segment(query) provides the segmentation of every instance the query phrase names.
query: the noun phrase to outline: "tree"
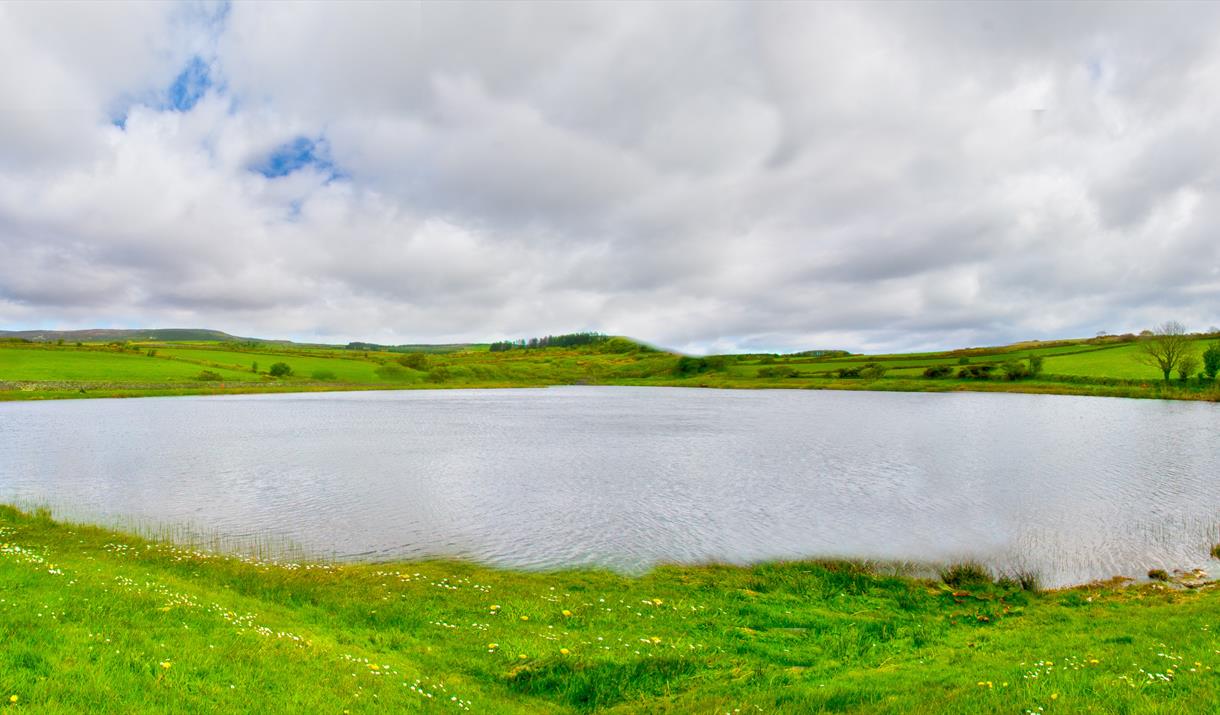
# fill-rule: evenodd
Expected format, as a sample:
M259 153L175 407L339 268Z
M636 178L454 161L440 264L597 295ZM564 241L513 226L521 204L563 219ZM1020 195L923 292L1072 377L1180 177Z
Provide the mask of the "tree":
M287 364L283 362L276 362L270 366L268 373L269 374L274 377L286 377L291 376L293 372L291 367Z
M1209 380L1215 380L1218 373L1220 373L1220 343L1212 343L1203 353L1203 359L1204 371Z
M257 373L258 371L258 363L259 362L255 361L251 363L251 372L253 373Z
M1142 339L1139 344L1139 351L1135 358L1142 363L1157 368L1162 372L1164 380L1168 383L1172 372L1189 348L1190 340L1183 325L1175 321L1168 321L1154 330L1141 332Z

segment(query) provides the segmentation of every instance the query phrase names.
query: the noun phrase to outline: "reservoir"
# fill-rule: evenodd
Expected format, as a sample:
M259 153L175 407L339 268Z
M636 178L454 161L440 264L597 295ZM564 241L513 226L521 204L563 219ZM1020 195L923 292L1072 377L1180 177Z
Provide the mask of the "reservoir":
M1209 567L1208 548L1220 539L1220 406L1207 403L1010 394L712 390L648 387L564 387L531 389L387 391L0 403L0 502L49 507L59 517L110 525L167 526L228 542L283 540L316 557L367 560L457 558L516 568L604 567L635 573L660 563L751 562L781 559L847 558L926 563L977 560L999 572L1034 571L1051 587L1122 575L1141 577L1151 568Z

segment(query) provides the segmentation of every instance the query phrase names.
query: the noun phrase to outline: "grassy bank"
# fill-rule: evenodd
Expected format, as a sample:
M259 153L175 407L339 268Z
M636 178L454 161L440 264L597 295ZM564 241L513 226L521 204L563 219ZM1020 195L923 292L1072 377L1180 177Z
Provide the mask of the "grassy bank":
M943 583L880 575L849 564L791 563L747 567L666 567L635 579L597 571L526 573L439 562L363 565L271 564L203 553L0 507L0 695L6 711L150 713L212 711L352 713L415 710L493 712L1128 712L1206 712L1220 699L1220 590L1100 586L1047 593L1026 592L1014 583Z
M1220 401L1220 384L1197 377L1164 381L1156 369L1140 362L1140 343L1117 339L1064 341L904 355L730 355L695 358L659 351L619 337L588 345L490 351L485 345L449 346L428 353L271 343L172 342L154 341L107 344L65 344L0 341L0 401L15 400L334 390L525 387L572 384L909 391L988 391ZM1041 372L1009 379L1011 367L1028 365L1031 358L1040 360ZM1190 351L1199 355L1216 337L1194 339Z

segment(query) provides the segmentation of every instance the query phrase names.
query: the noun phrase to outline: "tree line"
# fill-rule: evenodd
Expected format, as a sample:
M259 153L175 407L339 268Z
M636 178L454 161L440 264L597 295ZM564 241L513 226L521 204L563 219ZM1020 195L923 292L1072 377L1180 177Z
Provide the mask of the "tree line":
M491 343L488 349L492 352L502 352L517 349L528 349L554 347L572 347L600 343L608 340L609 336L596 332L579 332L573 333L517 340L513 341L499 341Z

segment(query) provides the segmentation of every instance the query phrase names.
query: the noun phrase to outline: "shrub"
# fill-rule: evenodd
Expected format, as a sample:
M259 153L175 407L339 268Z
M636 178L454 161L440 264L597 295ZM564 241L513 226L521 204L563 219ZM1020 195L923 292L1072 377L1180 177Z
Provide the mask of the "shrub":
M678 360L674 368L674 374L680 376L686 376L700 374L707 371L710 366L707 359L688 356L682 356Z
M1210 551L1210 556L1215 559L1220 559L1220 543L1216 543L1218 544L1213 545Z
M156 349L148 349L146 352L146 356L149 357L154 357L158 354Z
M1181 356L1177 365L1177 369L1180 379L1184 382L1194 375L1198 369L1199 365L1199 359L1194 355L1186 354Z
M311 375L311 379L322 381L336 380L336 375L332 370L315 370Z
M945 378L951 376L953 372L953 368L947 365L938 365L927 368L923 373L924 378L937 379Z
M196 380L203 381L218 381L223 380L223 376L216 372L207 370L203 370L196 376Z
M971 362L969 358L967 357L961 357L958 361L959 366L960 365L967 365Z
M1204 372L1208 379L1214 380L1220 372L1220 343L1212 343L1204 352L1202 356L1203 360Z
M1164 582L1169 580L1169 575L1164 569L1153 569L1148 571L1147 575L1150 580L1160 581Z
M256 361L251 363L251 372L253 373L257 373L258 371L258 362Z
M375 369L374 373L380 379L389 381L398 380L407 380L411 375L406 368L396 365L385 365Z
M450 373L446 367L442 366L438 366L431 369L428 373L426 378L429 382L438 383L442 383L449 379Z
M857 367L847 368L842 368L837 371L838 377L842 379L856 379L861 377L863 368L861 365Z
M1008 360L1001 365L1001 369L1006 379L1012 381L1023 379L1030 375L1029 371L1025 364L1017 360Z
M268 374L274 377L287 377L293 374L292 368L287 364L283 362L276 362L269 367Z
M761 367L757 373L760 378L791 378L799 376L799 371L788 365Z
M885 375L887 368L879 363L873 362L869 362L860 368L860 377L872 380L881 378Z
M993 580L991 574L985 566L975 562L963 562L950 565L944 570L940 572L940 578L946 584L955 588L964 586L990 584Z
M1030 377L1036 377L1042 373L1044 359L1042 356L1034 355L1030 355L1028 359L1029 363L1029 367L1028 369Z
M400 356L395 360L404 367L420 371L426 371L428 366L428 356L420 352L412 352Z
M964 379L972 379L987 380L991 378L991 373L994 369L995 365L969 365L958 370L958 377Z

